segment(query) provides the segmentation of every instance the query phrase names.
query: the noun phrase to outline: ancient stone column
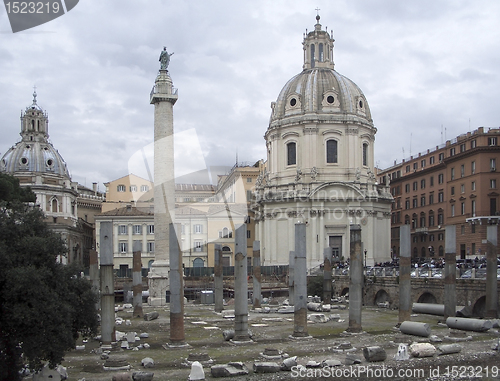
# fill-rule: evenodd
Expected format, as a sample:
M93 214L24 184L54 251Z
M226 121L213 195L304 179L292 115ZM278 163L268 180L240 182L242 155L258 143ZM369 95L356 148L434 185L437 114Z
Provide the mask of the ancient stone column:
M170 341L169 346L185 346L184 317L184 288L183 279L182 256L177 237L176 230L180 232L180 226L175 226L172 222L169 226L169 241L170 263Z
M498 318L498 300L497 277L497 225L487 225L487 241L488 241L486 258L487 258L486 290L485 313L485 317L490 318Z
M155 81L155 85L150 96L150 103L154 105L154 218L155 240L155 260L152 265L148 276L150 296L148 300L149 304L155 306L161 306L166 304L166 292L168 288L169 264L169 224L174 220L175 206L174 152L173 106L178 98L176 89L174 89L172 81L166 69L161 69Z
M295 302L294 287L294 279L295 257L295 252L290 250L289 255L289 264L288 275L289 301L289 305L293 306Z
M214 307L215 312L221 312L223 309L223 276L222 255L221 244L215 244L214 247L214 297L215 309Z
M445 226L445 251L444 286L444 319L456 316L456 243L456 225Z
M332 290L332 247L328 247L324 249L324 270L323 293L323 302L327 304L331 304Z
M100 269L101 291L101 334L102 346L106 348L111 348L111 343L115 341L115 306L113 262L113 228L111 222L102 222L100 225L100 241L99 245L100 251Z
M261 308L261 275L260 252L260 241L253 241L253 308Z
M235 264L234 268L235 274L234 292L235 296L235 334L234 341L249 341L248 326L248 290L247 239L246 235L247 233L246 224L241 224L236 226L235 237Z
M306 238L306 225L303 223L297 223L295 226L295 248L294 271L293 275L294 279L294 328L293 337L308 337L307 326L307 285Z
M353 333L361 332L362 330L361 322L362 308L362 292L364 280L363 271L363 262L361 246L361 228L359 224L350 225L350 276L349 299L349 326L347 331Z
M89 250L89 265L90 263L89 271L89 275L93 292L99 295L100 285L99 274L99 270L98 255L96 250ZM96 304L96 310L100 310L100 300Z
M402 225L400 228L400 247L399 270L399 323L410 320L412 307L411 292L411 238L410 225Z
M132 275L133 289L133 305L134 309L133 314L134 317L143 317L142 298L142 262L141 258L142 250L142 241L134 241L133 248L133 271Z

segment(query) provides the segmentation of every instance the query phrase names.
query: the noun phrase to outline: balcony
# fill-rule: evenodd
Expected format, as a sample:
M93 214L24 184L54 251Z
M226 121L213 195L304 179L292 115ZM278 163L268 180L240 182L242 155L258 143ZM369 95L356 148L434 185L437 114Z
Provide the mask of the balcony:
M419 228L415 228L414 232L416 233L414 234L420 234L425 235L423 234L428 234L428 228L426 227L421 227Z

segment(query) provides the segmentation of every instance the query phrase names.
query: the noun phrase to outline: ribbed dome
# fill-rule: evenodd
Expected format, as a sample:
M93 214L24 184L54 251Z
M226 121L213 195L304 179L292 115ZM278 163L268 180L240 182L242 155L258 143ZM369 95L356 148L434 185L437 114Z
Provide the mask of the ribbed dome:
M273 108L270 127L282 119L290 117L294 120L300 115L302 119L308 114L315 113L314 118L322 119L365 123L372 126L373 124L369 107L364 94L356 84L333 69L324 67L306 69L288 81L281 91ZM285 120L278 124L284 124Z
M5 153L0 162L0 171L12 174L17 174L25 172L32 172L50 174L61 176L70 179L70 175L65 162L59 153L48 140L48 115L36 104L36 92L34 96L33 104L27 107L21 116L21 133L22 140L12 147Z

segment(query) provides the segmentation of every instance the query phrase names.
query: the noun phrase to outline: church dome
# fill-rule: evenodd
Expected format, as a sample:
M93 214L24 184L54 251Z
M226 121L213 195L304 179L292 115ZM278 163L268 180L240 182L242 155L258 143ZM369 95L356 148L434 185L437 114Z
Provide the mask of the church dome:
M18 174L26 172L56 175L70 179L70 174L66 164L62 157L59 153L48 140L48 115L36 104L36 91L34 97L33 104L27 107L21 115L21 141L16 144L7 151L0 161L0 171L12 174Z
M352 81L334 70L333 49L334 40L327 31L321 30L318 16L314 31L305 34L303 43L304 55L304 62L303 71L289 80L282 89L276 101L272 103L272 113L270 121L270 128L296 123L299 119L303 122L312 121L321 121L363 124L373 127L373 123L370 110L366 98L360 88Z

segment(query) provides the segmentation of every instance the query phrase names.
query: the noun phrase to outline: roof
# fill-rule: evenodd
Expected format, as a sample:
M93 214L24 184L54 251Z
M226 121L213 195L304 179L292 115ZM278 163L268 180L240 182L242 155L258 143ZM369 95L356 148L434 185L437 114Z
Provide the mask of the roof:
M126 207L119 208L108 211L97 215L98 216L150 216L155 214L152 212L145 212L144 209L139 209L135 207L130 206L126 206Z

